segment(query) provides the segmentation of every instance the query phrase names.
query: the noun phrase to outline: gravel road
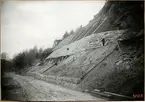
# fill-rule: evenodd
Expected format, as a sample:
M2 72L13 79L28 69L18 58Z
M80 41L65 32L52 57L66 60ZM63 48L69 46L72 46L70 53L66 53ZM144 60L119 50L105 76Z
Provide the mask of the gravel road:
M23 95L25 99L23 100L36 101L54 101L59 100L60 102L60 100L64 101L65 100L69 101L74 100L102 100L104 99L97 98L85 93L80 92L76 91L61 87L61 86L56 85L49 83L39 80L36 79L28 76L23 76L16 74L12 74L10 75L9 73L9 77L12 77L14 81L17 81L15 82L19 83L23 90Z

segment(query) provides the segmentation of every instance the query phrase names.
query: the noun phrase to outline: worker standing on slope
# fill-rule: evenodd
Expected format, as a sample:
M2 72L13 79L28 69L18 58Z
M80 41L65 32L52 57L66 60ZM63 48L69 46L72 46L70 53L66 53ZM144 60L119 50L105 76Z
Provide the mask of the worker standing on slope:
M105 41L104 37L101 41L104 47L105 43Z

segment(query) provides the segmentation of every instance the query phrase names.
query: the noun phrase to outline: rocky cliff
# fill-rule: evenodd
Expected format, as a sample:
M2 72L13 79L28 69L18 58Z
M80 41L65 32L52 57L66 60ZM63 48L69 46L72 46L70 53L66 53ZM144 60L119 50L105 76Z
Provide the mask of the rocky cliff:
M97 14L94 17L85 27L81 27L72 34L68 36L58 43L53 49L53 53L49 55L46 59L44 64L33 66L27 73L27 74L43 80L64 86L69 88L76 89L81 91L88 90L103 88L108 91L122 94L132 96L133 93L143 93L143 70L144 72L143 65L143 48L144 32L143 28L144 20L143 16L144 12L144 2L140 1L134 1L130 2L122 1L119 2L115 1L107 1L101 11ZM135 88L139 88L136 91Z

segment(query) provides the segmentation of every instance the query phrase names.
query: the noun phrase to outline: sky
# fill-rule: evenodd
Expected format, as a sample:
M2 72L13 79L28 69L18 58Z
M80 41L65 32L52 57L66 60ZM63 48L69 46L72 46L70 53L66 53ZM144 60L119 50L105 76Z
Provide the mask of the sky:
M36 45L39 48L45 48L52 47L54 40L59 39L61 39L63 35L66 31L69 32L73 29L74 30L81 25L85 26L100 10L104 5L105 1L100 0L102 1L4 1L2 6L1 19L1 52L6 52L10 58L11 58L16 54L24 50L32 48Z

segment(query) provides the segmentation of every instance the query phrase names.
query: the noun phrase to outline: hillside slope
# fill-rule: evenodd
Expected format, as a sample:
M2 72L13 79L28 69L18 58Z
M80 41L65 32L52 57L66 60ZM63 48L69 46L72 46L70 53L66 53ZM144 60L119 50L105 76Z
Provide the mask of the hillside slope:
M45 63L41 65L34 66L26 73L29 75L46 81L64 86L70 88L81 91L88 90L90 91L94 89L104 88L108 91L122 94L132 96L133 93L143 93L143 78L144 70L142 65L143 59L143 47L144 49L143 42L144 38L143 21L144 21L143 14L143 2L139 1L137 2L131 1L133 2L127 2L123 1L119 2L113 1L107 1L102 9L98 14L94 16L94 19L89 22L85 27L81 28L71 35L67 37L63 40L57 45L53 48L53 52L46 58ZM138 91L134 89L139 85ZM139 81L135 82L135 79Z
M97 33L108 31L121 29L125 29L130 28L136 31L140 31L138 30L143 29L143 24L145 24L141 21L145 20L143 18L143 2L141 1L137 2L135 1L129 2L121 1L123 2L112 1L108 1L110 2L106 2L106 3L100 12L94 16L94 17L87 25L82 28L81 28L74 33L74 34L69 36L63 40L56 46L55 46L53 50L55 50L62 47L63 46L69 44L82 38L88 36L92 34Z

